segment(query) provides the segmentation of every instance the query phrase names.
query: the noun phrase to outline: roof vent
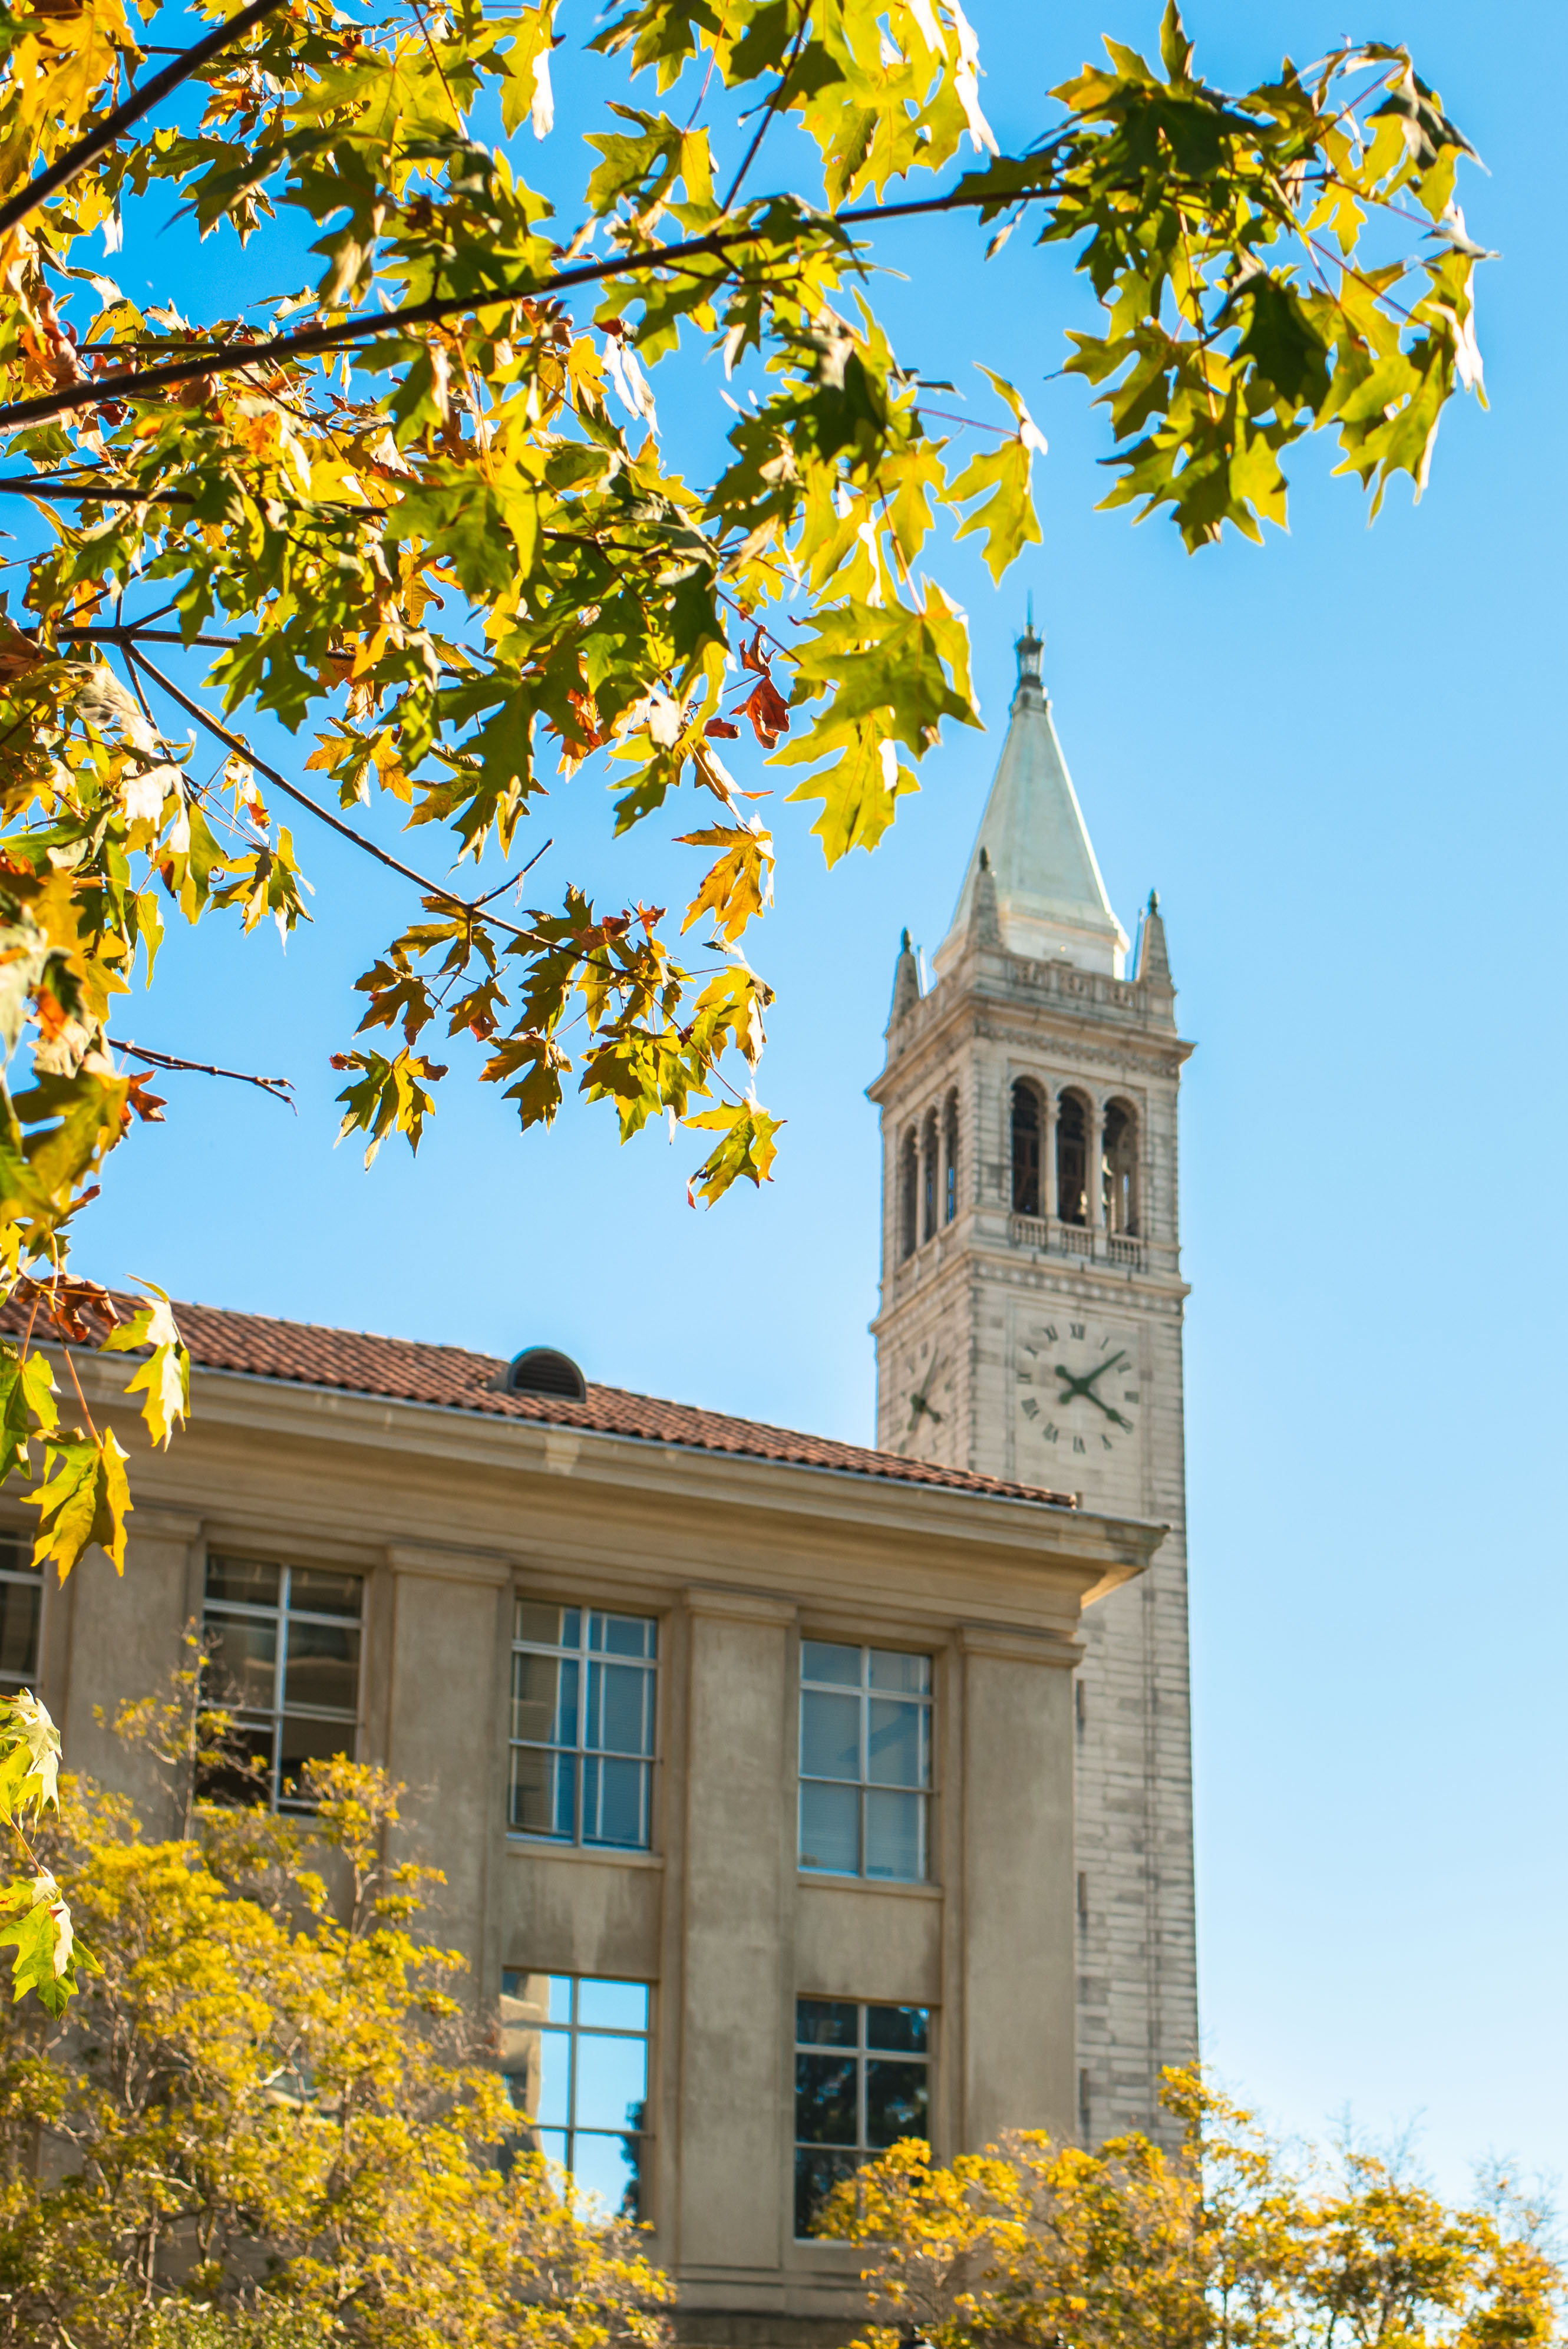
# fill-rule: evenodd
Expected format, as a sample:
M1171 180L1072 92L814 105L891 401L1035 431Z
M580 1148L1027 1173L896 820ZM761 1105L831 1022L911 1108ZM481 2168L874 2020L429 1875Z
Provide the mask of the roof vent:
M586 1381L578 1365L562 1352L544 1347L524 1349L511 1363L505 1378L505 1390L513 1393L539 1395L581 1402L586 1401Z

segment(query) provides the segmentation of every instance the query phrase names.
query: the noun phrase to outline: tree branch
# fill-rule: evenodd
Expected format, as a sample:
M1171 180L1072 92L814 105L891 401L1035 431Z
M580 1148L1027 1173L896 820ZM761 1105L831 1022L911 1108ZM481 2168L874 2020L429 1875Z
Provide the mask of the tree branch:
M292 1081L285 1078L272 1079L207 1064L139 1047L125 1040L109 1037L108 1040L113 1049L165 1071L195 1072L249 1083L284 1102L297 1116L297 1105L293 1098Z
M241 738L216 719L157 667L132 642L125 646L127 656L193 719L280 791L349 842L425 892L471 916L475 909L465 899L401 863L345 823L263 760Z
M93 625L62 626L56 630L58 639L81 639L108 641L124 645L150 641L221 648L232 648L243 645L248 640L241 636L203 634L188 639L178 630L150 627L133 623L123 625Z
M398 311L371 315L256 342L230 341L151 367L124 370L0 407L0 431L115 400L139 399L174 384L319 354L412 327L440 323L449 317L543 299L620 274L676 266L706 255L724 262L731 246L763 242L769 232L755 225L687 239L646 252L584 264L547 277L501 289L437 297ZM980 209L997 201L994 192L964 193L961 188L941 197L820 216L824 230L968 209ZM1048 191L1039 189L1008 199L1010 204L1041 201Z
M0 234L4 234L98 159L118 138L191 74L281 5L283 0L250 0L250 5L191 48L177 54L176 60L118 108L67 153L28 182L25 190L0 206Z

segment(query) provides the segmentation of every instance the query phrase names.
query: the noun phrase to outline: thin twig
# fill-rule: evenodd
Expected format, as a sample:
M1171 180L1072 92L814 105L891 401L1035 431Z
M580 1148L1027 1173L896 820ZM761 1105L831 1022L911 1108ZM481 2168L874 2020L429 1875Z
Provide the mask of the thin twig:
M0 235L15 226L110 148L121 134L195 71L276 8L283 0L249 0L249 5L187 51L104 119L100 124L0 208Z
M285 1078L272 1079L166 1054L109 1036L108 1040L112 1048L164 1071L195 1072L249 1083L285 1102L297 1116L297 1106L293 1098L292 1081Z
M62 1340L62 1350L89 1431L95 1444L101 1447L101 1442L80 1383L69 1345Z
M797 64L810 24L810 10L807 5L788 57L780 68L779 78L762 110L758 128L725 196L721 208L721 216L727 215L772 120L776 116L789 78Z

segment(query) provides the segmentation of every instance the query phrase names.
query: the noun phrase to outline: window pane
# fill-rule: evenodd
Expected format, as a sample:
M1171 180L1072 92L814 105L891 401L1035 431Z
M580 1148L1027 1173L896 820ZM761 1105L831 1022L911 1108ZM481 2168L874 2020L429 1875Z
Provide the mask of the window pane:
M866 2066L867 2143L873 2149L886 2148L903 2137L926 2137L928 2126L928 2099L926 2066L877 2058L868 2060Z
M796 2058L796 2138L802 2143L855 2147L858 2136L856 2101L857 2058L851 2056L799 2053Z
M590 1663L585 1744L590 1748L624 1754L649 1755L653 1749L653 1675L640 1667L596 1662Z
M41 1575L41 1566L34 1566L31 1561L32 1538L14 1532L0 1534L0 1570L29 1573Z
M221 1557L210 1557L207 1563L206 1595L211 1599L250 1604L277 1605L281 1577L277 1564Z
M803 1775L858 1781L861 1775L860 1743L861 1702L860 1696L820 1693L809 1690L802 1692L800 1770Z
M568 2153L568 2140L564 2130L540 2130L531 2133L535 2146L551 2162L563 2168L567 2166Z
M869 1679L871 1687L875 1690L909 1694L929 1695L931 1684L931 1659L927 1656L874 1650L870 1651Z
M263 1724L242 1724L232 1729L224 1742L223 1755L207 1762L200 1771L197 1792L202 1800L241 1806L271 1804L276 1730L273 1723Z
M607 1615L595 1610L590 1616L589 1645L591 1650L619 1656L651 1658L655 1653L655 1622L651 1619Z
M514 1619L514 1639L548 1646L577 1647L580 1643L580 1610L521 1599L516 1601Z
M578 1984L579 2023L585 2026L646 2033L649 2015L649 1989L646 1983L619 1981L583 1979Z
M819 2209L834 2185L841 2178L851 2176L859 2166L859 2157L852 2153L834 2153L810 2150L802 2147L796 2149L795 2234L803 2238L815 2232Z
M858 1874L860 1866L860 1795L858 1789L804 1782L799 1788L800 1814L799 1862L801 1868L824 1872Z
M304 1706L354 1714L357 1710L360 1633L357 1626L291 1620L288 1627L284 1700L285 1706Z
M353 1759L356 1735L354 1723L284 1716L279 1743L279 1790L281 1801L292 1785L296 1795L303 1764L309 1760L328 1760L342 1754Z
M928 2052L929 2011L921 2007L870 2005L866 2010L866 2044L872 2050L923 2054Z
M804 1680L857 1686L861 1681L861 1651L855 1646L805 1640L801 1650L801 1671Z
M639 2129L645 2125L647 2092L647 2043L644 2038L603 2035L580 2030L577 2040L576 2124L583 2127L616 2129Z
M919 1703L900 1702L883 1697L872 1697L869 1702L867 1778L875 1785L923 1787L929 1781L927 1742L928 1708Z
M903 1881L920 1881L925 1877L923 1826L925 1797L915 1793L895 1793L872 1789L865 1795L866 1877Z
M802 1999L797 2001L797 2040L801 2044L816 2046L854 2047L859 2042L859 2008L856 2002Z
M572 2041L570 2033L561 2030L543 2029L539 2033L538 2074L538 2110L532 2116L542 2125L565 2125L569 2119L570 2065Z
M583 1840L636 1848L647 1842L647 1764L591 1756L583 1759Z
M519 1832L571 1838L575 1832L576 1760L571 1755L555 1754L538 1748L512 1747L511 1756L510 1825Z
M289 1604L290 1609L349 1617L357 1621L361 1614L362 1578L356 1575L317 1569L295 1568L290 1570Z
M275 1702L275 1666L278 1636L275 1621L210 1615L203 1621L211 1676L211 1693L221 1706L241 1710L271 1711Z
M11 1582L0 1582L0 1672L26 1679L36 1673L37 1639L41 1605L41 1588Z
M569 1976L553 1976L548 1978L548 2017L552 2023L565 2023L571 2021L571 2008L573 1978Z
M621 2136L596 2135L579 2131L573 2137L572 2161L573 2177L578 2187L599 2197L612 2213L630 2217L638 2216L640 2179L636 2139Z
M580 1665L575 1661L519 1652L513 1655L512 1738L544 1744L576 1744Z

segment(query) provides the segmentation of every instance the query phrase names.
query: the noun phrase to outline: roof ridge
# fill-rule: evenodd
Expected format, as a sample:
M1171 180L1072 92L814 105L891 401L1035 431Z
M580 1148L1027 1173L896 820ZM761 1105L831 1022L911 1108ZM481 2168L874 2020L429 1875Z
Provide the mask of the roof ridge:
M593 1381L584 1400L507 1392L489 1376L505 1359L437 1341L393 1338L189 1301L174 1304L195 1369L428 1408L463 1411L520 1423L569 1428L588 1433L785 1464L1058 1506L1076 1507L1076 1496L749 1417ZM21 1334L19 1308L0 1307L0 1330Z

